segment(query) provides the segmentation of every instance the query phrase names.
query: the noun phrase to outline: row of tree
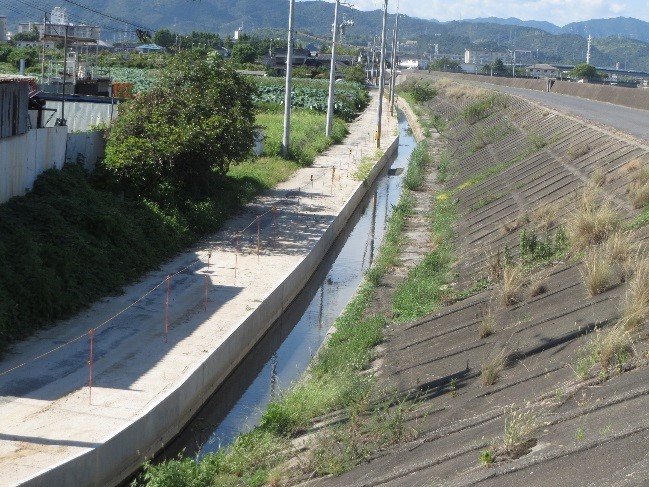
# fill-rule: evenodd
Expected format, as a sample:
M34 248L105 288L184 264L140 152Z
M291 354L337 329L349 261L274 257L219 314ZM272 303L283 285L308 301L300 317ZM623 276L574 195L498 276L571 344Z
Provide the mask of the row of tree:
M576 65L572 70L568 72L568 76L572 78L579 79L599 80L607 78L608 74L598 72L595 66L586 63ZM482 74L501 76L511 74L511 69L506 66L501 58L497 58L491 63L487 63L481 69ZM444 58L435 60L429 64L429 70L451 72L457 72L461 70L460 63L445 57Z

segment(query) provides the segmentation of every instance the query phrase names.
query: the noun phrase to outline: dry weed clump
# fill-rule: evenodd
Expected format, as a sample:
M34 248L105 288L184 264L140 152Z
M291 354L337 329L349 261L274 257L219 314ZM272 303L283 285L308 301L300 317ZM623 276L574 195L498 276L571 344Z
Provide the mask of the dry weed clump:
M483 386L493 385L496 381L503 370L507 367L509 360L509 354L504 347L497 355L483 364L481 371L481 379Z
M579 199L577 208L570 219L567 223L567 229L570 242L573 248L578 251L585 250L587 247L601 243L605 241L611 233L615 231L619 226L619 216L608 201L599 202L597 192L587 190L582 193Z
M481 316L482 318L479 329L479 335L481 339L487 338L495 333L495 318L490 307L488 307L485 309L481 308Z
M486 255L485 269L485 273L489 279L493 282L498 282L502 280L504 268L505 268L505 259L499 248L496 252L492 251Z
M590 295L594 296L603 292L610 287L613 279L613 266L609 257L602 247L596 247L588 250L583 260L583 267L581 271L585 285Z
M573 161L589 153L591 149L588 143L583 143L578 145L570 147L567 152L570 160Z
M514 266L505 266L503 270L503 274L501 286L501 301L504 306L509 306L520 301L520 293L525 283L525 276L523 268L519 265Z
M503 223L500 228L500 231L501 235L505 236L511 233L516 230L521 226L521 222L517 219L510 222Z
M642 161L641 163L641 158L638 157L630 161L623 166L623 170L628 173L631 173L636 171L641 168Z
M574 365L574 371L579 378L583 380L592 376L594 367L599 365L599 380L605 380L609 377L611 372L621 373L625 365L634 354L633 338L620 322L606 330L596 329L587 342L578 352L577 359Z
M457 100L464 100L470 103L474 102L488 96L490 92L483 89L455 83L444 87L446 96L449 98Z
M634 209L644 208L649 202L649 170L645 168L635 171L629 184L628 191L629 199Z
M599 187L603 186L606 182L606 177L607 179L606 172L601 168L596 168L593 173L591 177L591 180L594 186Z
M528 295L532 298L538 296L547 292L548 273L546 272L536 273L530 280L530 283L528 289Z
M622 306L622 315L620 323L626 331L635 331L649 319L649 257L640 258L635 260L633 277L629 281L628 287L624 302Z
M535 209L533 213L533 219L535 223L538 230L544 232L550 229L554 223L557 217L558 211L558 206L555 204L549 204L545 205L542 205Z
M622 366L630 357L633 351L633 340L629 333L621 326L614 326L605 331L597 330L592 342L592 348L598 359L600 366L605 370L615 366Z
M634 270L634 263L633 254L640 249L632 243L630 233L618 231L609 236L606 242L604 252L618 268L620 273L620 281L625 282L630 278Z
M533 410L521 411L516 411L512 408L505 418L505 430L503 438L503 447L508 451L530 439L539 426L538 418L536 414Z

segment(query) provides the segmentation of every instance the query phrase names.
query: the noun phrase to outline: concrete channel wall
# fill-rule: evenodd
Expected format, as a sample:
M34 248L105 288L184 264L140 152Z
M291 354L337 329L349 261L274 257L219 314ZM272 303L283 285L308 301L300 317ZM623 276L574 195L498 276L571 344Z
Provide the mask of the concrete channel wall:
M396 153L399 143L398 136L384 138L388 148L371 171L366 180L358 184L339 212L310 251L293 270L289 271L277 286L267 295L263 301L224 341L221 346L206 358L202 364L193 370L183 384L171 391L144 414L116 434L97 445L93 445L92 449L29 480L22 485L48 487L62 485L85 485L108 486L118 484L134 472L146 459L151 457L179 433L186 424L248 353L303 288L379 174Z

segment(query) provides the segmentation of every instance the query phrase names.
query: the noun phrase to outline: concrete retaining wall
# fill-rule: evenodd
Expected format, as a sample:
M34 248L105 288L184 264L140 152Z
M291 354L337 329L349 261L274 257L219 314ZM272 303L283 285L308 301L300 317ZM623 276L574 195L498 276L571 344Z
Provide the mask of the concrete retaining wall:
M85 453L50 470L28 481L25 485L49 487L56 485L95 485L99 486L116 485L127 477L141 465L146 458L150 458L175 436L194 415L247 354L284 310L295 298L310 278L380 172L397 151L399 138L385 138L390 141L387 150L374 167L365 182L360 183L312 249L296 267L286 275L279 285L269 293L263 301L224 341L201 365L191 372L186 381L162 399L146 413L115 435Z
M55 128L33 129L22 135L0 139L0 203L6 202L10 197L23 195L32 188L37 176L48 169L55 168L59 169L63 166L66 156L67 127L56 127Z
M105 142L103 132L98 132L81 132L69 133L67 137L66 162L78 162L83 163L85 169L89 172L93 171L98 161L104 157L105 151Z

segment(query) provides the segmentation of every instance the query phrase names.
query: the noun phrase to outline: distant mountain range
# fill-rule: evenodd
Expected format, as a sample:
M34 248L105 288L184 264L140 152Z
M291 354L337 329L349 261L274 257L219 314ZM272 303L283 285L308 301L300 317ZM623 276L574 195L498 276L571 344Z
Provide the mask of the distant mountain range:
M490 23L502 25L507 25L529 27L540 29L552 34L575 34L584 37L590 35L596 38L601 38L613 36L625 37L649 43L649 23L634 18L622 17L603 19L596 19L568 24L563 27L560 27L551 23L542 21L525 21L512 17L507 19L492 17L466 20L466 22L477 23Z
M585 62L586 44L585 38L590 33L595 39L592 52L592 62L601 67L612 67L617 63L630 69L649 70L649 23L631 18L600 19L574 23L559 27L548 22L524 21L517 19L485 18L441 23L402 15L398 24L402 50L413 55L426 56L434 52L436 45L440 53L463 54L465 49L484 49L503 52L514 49L528 52L519 54L525 63L531 61L571 64ZM286 36L289 2L284 0L148 0L142 3L129 0L93 0L91 8L115 18L123 19L151 30L166 28L183 34L194 30L216 32L226 36L242 27L244 32L279 37ZM317 0L295 3L295 25L299 39L305 42L329 43L334 3ZM382 22L382 10L360 11L341 5L339 18L354 21L342 40L343 43L368 46L379 36ZM66 6L73 22L83 21L103 26L103 36L107 41L118 40L125 28L133 31L135 27L121 24L77 6L82 2L90 6L90 0L79 0ZM35 18L17 18L12 12L3 12L0 5L0 15L7 14L11 22L38 20ZM394 24L395 15L391 13L388 20L390 32Z

